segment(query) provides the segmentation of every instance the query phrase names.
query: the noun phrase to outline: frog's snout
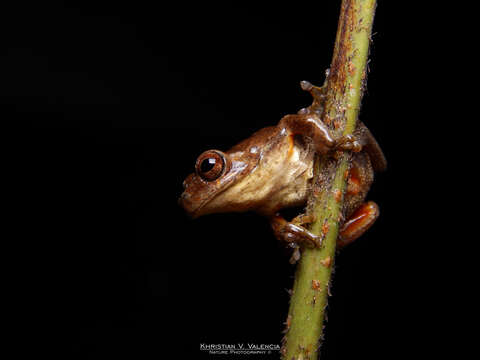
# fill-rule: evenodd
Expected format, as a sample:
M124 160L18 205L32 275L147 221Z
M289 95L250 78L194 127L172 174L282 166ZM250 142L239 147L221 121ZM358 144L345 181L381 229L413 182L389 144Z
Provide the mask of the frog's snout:
M183 192L180 196L178 200L178 203L181 207L186 208L187 203L189 202L190 194L186 193L188 192Z

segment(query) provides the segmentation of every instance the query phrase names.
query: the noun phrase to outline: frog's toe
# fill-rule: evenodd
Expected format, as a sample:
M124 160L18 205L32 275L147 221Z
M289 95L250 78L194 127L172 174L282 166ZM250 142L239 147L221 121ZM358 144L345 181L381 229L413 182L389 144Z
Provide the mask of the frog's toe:
M323 239L319 236L314 234L308 230L303 227L287 221L284 218L277 214L271 218L271 225L275 235L279 240L289 243L304 244L310 247L320 247Z
M313 214L301 214L292 219L291 223L292 223L299 226L303 226L303 225L312 223L316 220L316 216Z
M350 150L354 152L359 152L363 149L361 144L354 135L349 134L343 136L339 139L337 140L335 145L334 147L339 150Z
M310 91L312 90L314 86L308 81L306 80L302 80L300 83L301 89L305 91Z
M292 265L298 262L301 256L301 254L300 249L298 245L296 245L289 260L290 264L292 264Z

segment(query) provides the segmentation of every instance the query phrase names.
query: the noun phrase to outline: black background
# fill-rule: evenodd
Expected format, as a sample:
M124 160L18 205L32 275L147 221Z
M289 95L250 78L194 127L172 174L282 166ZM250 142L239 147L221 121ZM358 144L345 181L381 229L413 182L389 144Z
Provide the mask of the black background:
M217 214L191 221L176 204L183 178L192 171L196 155L209 148L227 149L261 127L276 124L281 117L311 103L309 95L301 91L298 84L303 78L320 85L330 62L340 1L322 3L319 8L298 4L278 5L274 8L241 5L197 6L182 4L163 6L156 2L138 1L134 3L71 1L64 3L21 4L2 10L3 41L0 59L2 118L21 127L5 137L15 140L7 156L15 161L13 175L15 206L9 212L20 219L11 242L17 245L18 260L8 269L17 286L19 310L14 311L20 325L21 348L84 358L179 358L178 352L196 358L219 358L198 350L201 343L236 343L279 344L287 310L294 267L288 264L288 254L272 235L267 221L253 214ZM380 142L389 162L388 172L379 175L368 197L379 204L382 214L372 230L337 256L322 359L346 359L352 356L374 359L429 355L447 328L440 315L453 284L444 270L457 254L437 254L447 241L452 222L445 205L436 162L446 160L439 150L445 147L431 128L449 118L446 111L433 116L431 109L439 106L443 86L434 81L432 75L441 65L431 57L441 50L427 24L439 14L395 6L393 2L380 2L376 13L368 86L360 116Z

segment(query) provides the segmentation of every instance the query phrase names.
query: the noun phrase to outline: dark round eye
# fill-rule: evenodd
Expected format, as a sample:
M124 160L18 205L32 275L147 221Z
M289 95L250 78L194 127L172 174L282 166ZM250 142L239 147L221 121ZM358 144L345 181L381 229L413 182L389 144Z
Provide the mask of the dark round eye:
M203 160L200 165L200 169L202 173L205 173L213 169L217 161L215 158L207 158Z
M225 172L227 165L227 159L225 155L219 151L214 150L210 150L201 154L198 158L196 164L196 170L197 174L205 180L210 181L214 180L218 178Z

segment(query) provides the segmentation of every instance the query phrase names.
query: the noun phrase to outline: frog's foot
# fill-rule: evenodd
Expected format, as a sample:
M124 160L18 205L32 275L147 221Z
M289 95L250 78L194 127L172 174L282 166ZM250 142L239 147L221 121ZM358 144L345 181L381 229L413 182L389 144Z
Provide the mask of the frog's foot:
M292 222L286 221L283 217L277 214L270 219L271 225L275 235L279 240L284 241L288 243L304 244L310 247L321 247L321 237L314 234L305 228ZM305 225L307 216L302 216L302 220L299 220L298 221L299 217L293 219L298 223L302 221ZM309 222L312 220L308 217Z
M343 135L343 136L336 140L335 142L334 149L337 150L350 150L354 152L359 152L363 149L361 144L354 135Z
M318 87L313 85L309 82L304 80L300 82L300 87L301 85L302 90L309 92L313 98L313 102L309 107L299 110L298 114L308 114L312 112L318 114L316 115L321 116L323 112L325 100L325 87Z
M369 201L360 205L359 207L342 226L339 232L337 243L337 247L340 249L349 244L355 240L367 231L373 224L379 216L379 208L377 204L373 201Z
M294 248L291 256L289 260L290 264L292 264L292 265L298 262L298 259L299 261L301 257L300 246L296 243L290 243L290 247Z
M297 223L286 221L283 217L277 214L270 218L270 222L274 233L277 239L287 243L294 251L290 262L295 263L300 258L300 245L304 245L310 247L320 247L322 242L322 238L312 233L303 227L296 224L303 224L313 221L313 217L305 215L298 216L293 220Z
M316 216L312 214L307 214L303 213L299 215L292 219L291 223L298 226L303 226L303 225L312 223L316 220Z

